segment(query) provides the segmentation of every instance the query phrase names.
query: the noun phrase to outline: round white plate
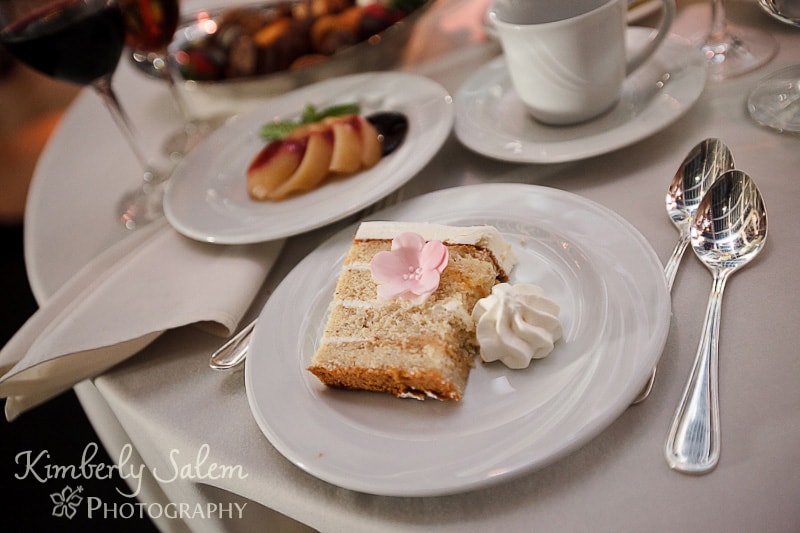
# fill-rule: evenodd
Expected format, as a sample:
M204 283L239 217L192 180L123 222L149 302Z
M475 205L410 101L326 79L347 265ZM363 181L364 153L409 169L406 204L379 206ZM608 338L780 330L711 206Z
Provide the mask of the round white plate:
M165 213L170 223L182 234L198 240L226 244L241 244L282 238L320 227L355 213L390 193L414 176L436 153L451 131L454 114L451 97L443 87L425 77L395 72L377 72L342 77L320 82L270 100L264 107L237 118L210 136L179 164L170 180L164 202ZM409 127L404 143L374 167L347 178L328 182L316 190L279 202L258 202L250 199L246 190L246 169L265 144L259 135L260 127L274 118L296 118L308 103L320 108L344 102L359 102L364 116L376 111L400 111L408 117Z
M319 478L344 488L381 495L422 496L461 492L500 481L537 469L578 448L602 431L627 408L643 386L663 350L670 321L670 302L661 264L648 242L628 223L610 210L583 198L560 190L522 184L484 184L440 190L411 200L376 214L379 219L437 222L458 225L491 224L498 228L512 245L519 263L511 273L511 281L539 283L560 306L564 335L550 356L523 370L510 370L501 363L479 364L472 370L462 402L416 401L377 393L328 389L306 370L318 344L343 257L351 244L355 226L346 229L311 253L282 282L265 306L259 318L246 362L245 379L247 395L256 422L275 448L297 466Z
M651 58L626 79L620 100L614 108L597 119L574 126L556 127L542 124L530 117L514 91L503 56L495 58L469 78L459 89L455 96L455 131L460 141L475 152L501 160L532 163L551 163L577 160L609 152L627 146L664 128L682 116L699 98L706 84L706 62L700 51L682 38L670 34ZM639 48L652 30L642 28L629 28L627 35L629 47Z

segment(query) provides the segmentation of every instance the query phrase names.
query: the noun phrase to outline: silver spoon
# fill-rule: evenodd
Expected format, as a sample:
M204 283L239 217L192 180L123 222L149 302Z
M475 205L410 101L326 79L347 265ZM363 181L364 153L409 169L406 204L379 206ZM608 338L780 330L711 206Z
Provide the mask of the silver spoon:
M690 227L699 204L705 192L720 175L734 167L733 157L730 150L720 139L708 138L695 145L690 151L675 174L666 194L666 208L669 216L679 233L679 238L665 267L668 290L671 291L680 262L690 239ZM656 368L654 368L646 385L632 403L637 404L645 400L651 392L656 374Z
M706 311L705 320L694 364L669 432L665 448L666 459L671 468L685 473L702 474L711 471L718 462L720 450L718 387L718 335L723 291L729 275L752 260L762 250L767 234L767 214L761 194L753 180L744 171L732 170L722 175L709 189L700 203L692 226L691 239L694 252L713 274L713 283Z
M734 159L729 149L720 139L710 138L699 142L689 153L676 173L666 195L666 208L669 216L679 233L679 238L665 268L665 273L668 287L671 291L681 259L690 240L690 230L697 209L705 193L718 177L725 172L734 168Z
M209 365L212 369L219 370L229 370L239 365L246 357L251 336L258 319L252 321L239 332L231 338L212 354L209 360Z

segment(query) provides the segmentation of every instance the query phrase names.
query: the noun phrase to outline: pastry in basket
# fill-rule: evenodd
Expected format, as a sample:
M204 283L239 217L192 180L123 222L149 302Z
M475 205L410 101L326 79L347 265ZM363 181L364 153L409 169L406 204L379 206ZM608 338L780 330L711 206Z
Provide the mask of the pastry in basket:
M373 47L382 41L383 32L421 7L425 0L321 0L283 1L279 0L227 8L213 19L204 10L197 14L198 23L181 33L194 36L183 44L174 56L184 79L198 81L219 81L268 75L302 68L322 62L331 56L360 43Z

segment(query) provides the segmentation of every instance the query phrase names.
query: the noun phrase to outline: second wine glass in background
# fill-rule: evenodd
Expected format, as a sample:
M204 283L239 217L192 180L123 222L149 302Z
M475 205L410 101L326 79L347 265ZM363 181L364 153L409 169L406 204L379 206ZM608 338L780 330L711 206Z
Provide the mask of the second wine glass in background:
M768 76L760 81L749 95L747 105L750 116L759 124L772 128L782 133L800 133L800 63L780 70ZM759 0L759 5L772 17L784 23L794 27L800 29L800 3L795 0Z
M189 107L179 87L181 79L168 53L168 48L174 37L180 18L180 6L178 0L119 0L124 16L126 31L126 44L131 48L135 60L149 63L154 71L167 82L174 105L180 116L182 124L178 131L167 139L163 148L164 152L174 158L181 157L190 151L214 128L212 122L192 119Z
M773 58L777 51L777 42L771 35L758 29L731 24L727 19L724 0L711 0L711 24L707 32L693 39L705 54L709 65L708 74L710 80L719 81L730 78L750 72L765 64Z

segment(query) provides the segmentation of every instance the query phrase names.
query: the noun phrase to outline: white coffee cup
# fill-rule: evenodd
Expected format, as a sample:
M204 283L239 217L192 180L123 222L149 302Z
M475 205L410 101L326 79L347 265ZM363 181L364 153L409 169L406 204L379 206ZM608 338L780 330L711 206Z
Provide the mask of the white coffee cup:
M488 11L490 22L496 27L514 89L535 119L550 125L568 125L583 122L599 116L613 107L620 97L625 78L653 54L667 35L675 14L675 0L663 0L663 15L646 46L627 58L625 43L627 0L494 0Z

